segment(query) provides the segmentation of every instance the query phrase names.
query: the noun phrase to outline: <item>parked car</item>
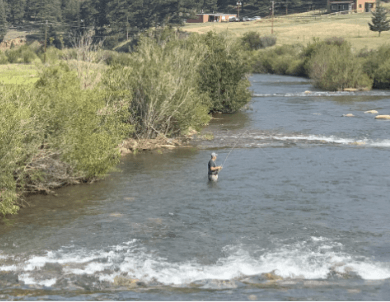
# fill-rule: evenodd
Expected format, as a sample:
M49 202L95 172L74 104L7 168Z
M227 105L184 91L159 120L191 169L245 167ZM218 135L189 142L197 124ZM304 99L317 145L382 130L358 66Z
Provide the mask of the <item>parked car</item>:
M261 17L259 16L255 16L251 19L256 20L261 20Z
M246 16L242 18L242 20L243 22L250 21L250 18Z
M229 17L229 22L239 22L239 19L236 17Z

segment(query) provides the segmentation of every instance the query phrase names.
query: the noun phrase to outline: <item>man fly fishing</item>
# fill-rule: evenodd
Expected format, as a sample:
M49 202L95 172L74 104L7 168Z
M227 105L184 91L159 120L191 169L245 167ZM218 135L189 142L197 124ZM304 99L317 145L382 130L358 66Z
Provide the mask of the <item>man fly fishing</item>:
M218 179L218 173L222 168L222 166L216 166L215 160L217 159L217 154L213 152L212 154L211 152L211 158L208 164L208 177L209 181L217 181Z

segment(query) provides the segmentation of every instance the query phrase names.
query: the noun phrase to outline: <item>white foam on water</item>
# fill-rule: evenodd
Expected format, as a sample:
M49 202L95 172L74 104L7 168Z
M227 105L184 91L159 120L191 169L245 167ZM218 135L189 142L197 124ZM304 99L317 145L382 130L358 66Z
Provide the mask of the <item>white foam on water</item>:
M6 266L0 266L0 271L15 271L17 270L17 266L15 265L8 265Z
M256 256L248 251L242 246L227 246L223 251L227 256L219 259L214 265L201 265L196 260L173 263L153 253L148 252L134 241L111 247L109 249L90 251L82 250L48 252L46 256L33 257L12 269L19 272L19 279L27 284L34 284L44 286L53 286L56 282L56 278L41 280L34 279L34 271L44 270L45 263L54 263L65 264L62 271L67 275L86 275L95 276L98 280L113 282L116 276L123 275L145 281L155 280L165 285L184 285L196 281L210 279L226 280L272 272L272 271L284 278L317 279L326 279L333 273L348 274L352 272L367 280L380 280L390 278L390 263L375 262L367 258L350 255L344 251L344 246L339 242L335 242L325 237L316 237L312 236L305 241L289 244L279 242L278 247L271 250L261 247L255 253L261 253Z
M27 285L39 285L47 287L49 287L53 286L56 282L56 278L49 279L37 281L27 273L26 274L22 274L18 276L18 278L19 280L24 282Z
M252 97L322 97L327 96L325 97L332 96L330 97L347 96L389 96L390 98L390 93L383 91L368 91L370 92L358 91L354 92L342 91L333 92L329 91L309 91L311 92L307 92L285 93L263 94L258 94L254 93Z
M330 136L308 135L303 135L281 136L272 136L256 135L251 138L257 140L261 140L272 139L282 141L314 141L338 144L347 145L353 145L373 147L386 147L386 148L390 147L390 140L386 139L385 140L377 141L366 139L359 140L348 138L342 138L334 136Z
M340 138L333 136L328 136L330 137L324 136L309 135L307 136L289 136L275 137L277 136L272 137L273 139L280 140L297 140L316 141L324 141L330 143L346 144L350 144L355 142L355 140L351 139Z

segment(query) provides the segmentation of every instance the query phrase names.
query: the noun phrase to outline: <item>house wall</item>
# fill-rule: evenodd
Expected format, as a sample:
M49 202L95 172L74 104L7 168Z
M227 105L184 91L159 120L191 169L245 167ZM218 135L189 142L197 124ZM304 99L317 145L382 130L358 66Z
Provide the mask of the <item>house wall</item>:
M370 10L375 8L376 1L374 0L356 0L356 11L359 12L366 12L370 11Z
M359 13L368 12L375 8L375 6L376 0L353 0L355 1L351 1L351 4L350 9ZM348 10L345 1L334 1L328 0L327 3L328 13L333 13L331 12L339 11ZM336 5L341 8L333 9L333 6L337 6Z
M196 15L199 17L196 19L187 19L186 22L189 23L204 23L208 22L209 16L210 15L204 14L202 15Z

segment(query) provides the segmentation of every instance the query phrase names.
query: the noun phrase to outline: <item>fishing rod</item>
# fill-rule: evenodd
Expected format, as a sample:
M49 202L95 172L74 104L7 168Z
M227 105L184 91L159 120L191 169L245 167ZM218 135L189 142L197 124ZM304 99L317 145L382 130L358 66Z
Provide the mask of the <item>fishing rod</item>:
M221 164L222 168L224 164L231 153L236 146L238 142L238 139L245 133L249 131L249 130L244 131L246 132L241 133L239 137L238 137L236 142L233 147L228 154L225 159L222 165Z
M244 134L249 131L249 129L240 134L240 136L238 137L236 142L233 147L228 154L225 159L221 166L223 167L227 159L231 153L235 148L238 142L238 139ZM267 156L268 157L270 156L261 148L260 148Z

